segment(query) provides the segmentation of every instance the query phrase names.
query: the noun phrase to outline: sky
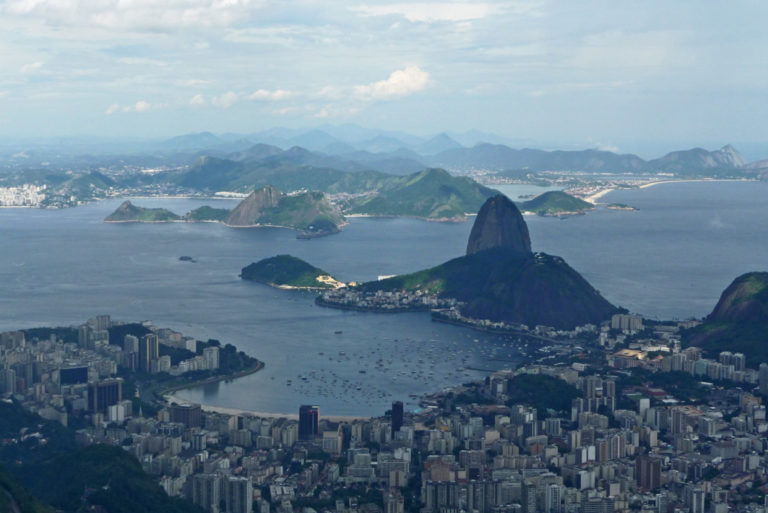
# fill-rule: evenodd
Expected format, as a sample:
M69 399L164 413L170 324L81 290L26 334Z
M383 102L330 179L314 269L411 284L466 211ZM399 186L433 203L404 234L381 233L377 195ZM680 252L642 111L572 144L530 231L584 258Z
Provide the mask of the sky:
M277 126L300 127L348 123L426 135L475 129L499 134L515 140L556 147L594 147L625 152L655 145L750 146L767 142L768 110L768 1L659 0L553 1L548 0L367 2L324 0L88 0L0 0L0 136L167 136L200 131L251 133Z

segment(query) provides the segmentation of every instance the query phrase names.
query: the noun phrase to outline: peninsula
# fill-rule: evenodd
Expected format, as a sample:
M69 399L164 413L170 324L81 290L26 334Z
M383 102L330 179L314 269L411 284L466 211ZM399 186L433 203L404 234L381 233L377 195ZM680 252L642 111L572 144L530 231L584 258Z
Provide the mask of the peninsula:
M515 327L544 325L560 329L568 329L589 324L598 324L619 311L560 257L532 252L527 226L519 210L506 196L499 194L486 201L478 214L469 238L466 255L427 270L362 284L358 287L323 293L316 302L323 306L391 311L430 309L444 309L443 317L471 325L487 322L499 323Z

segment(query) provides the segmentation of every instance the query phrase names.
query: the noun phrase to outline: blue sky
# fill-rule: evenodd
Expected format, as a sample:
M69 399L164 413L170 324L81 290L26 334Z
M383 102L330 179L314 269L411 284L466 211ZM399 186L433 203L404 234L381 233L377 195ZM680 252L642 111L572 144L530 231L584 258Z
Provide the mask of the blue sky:
M768 98L768 3L759 1L548 1L544 0L379 2L232 0L0 0L0 135L172 135L194 131L253 132L275 126L301 127L351 122L370 127L402 130L419 134L478 129L541 145L591 147L637 151L650 144L687 145L758 144L767 140Z

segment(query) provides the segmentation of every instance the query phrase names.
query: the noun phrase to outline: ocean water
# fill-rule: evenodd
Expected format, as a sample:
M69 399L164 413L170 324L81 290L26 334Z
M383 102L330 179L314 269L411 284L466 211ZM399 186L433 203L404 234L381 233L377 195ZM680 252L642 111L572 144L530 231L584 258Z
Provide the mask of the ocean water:
M432 322L427 314L378 314L340 311L315 307L312 294L280 290L240 280L237 273L248 263L284 252L298 256L344 280L369 280L381 275L404 273L435 265L464 252L471 223L446 224L407 219L353 219L341 234L314 240L297 240L293 231L278 229L232 229L216 224L105 224L101 220L119 205L119 199L64 210L0 209L0 330L81 323L95 314L110 313L117 319L129 321L150 320L202 339L217 338L267 362L264 370L248 377L181 392L185 398L226 407L293 414L303 402L318 404L324 413L340 415L379 415L396 399L415 407L415 396L479 377L491 370L513 365L519 357L513 342L505 338ZM670 184L609 194L604 201L627 203L640 209L636 213L603 209L568 219L526 217L535 250L561 255L612 302L653 318L683 318L704 316L713 308L721 291L740 273L765 269L768 255L768 183L715 182ZM203 204L234 206L230 200L138 199L133 202L143 206L163 206L181 214ZM536 193L508 188L509 196ZM183 254L195 258L195 263L178 261Z

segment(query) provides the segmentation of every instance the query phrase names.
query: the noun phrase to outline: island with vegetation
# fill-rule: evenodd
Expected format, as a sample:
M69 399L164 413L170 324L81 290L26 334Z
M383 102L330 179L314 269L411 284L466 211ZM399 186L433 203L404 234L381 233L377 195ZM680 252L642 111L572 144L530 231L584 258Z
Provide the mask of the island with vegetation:
M278 288L287 289L302 289L311 290L334 289L339 288L345 285L334 278L327 272L291 255L277 255L277 256L261 260L242 269L241 278L245 280L254 281Z
M231 227L278 227L299 230L298 238L309 238L338 233L346 221L339 208L328 200L325 194L318 192L307 192L292 194L284 194L272 186L266 186L253 192L232 210L202 206L181 216L163 208L146 208L134 205L127 199L111 214L105 218L105 222L114 223L204 222L219 222Z
M305 192L293 194L284 194L274 187L270 186L265 186L253 192L238 205L223 222L228 226L235 227L261 227L265 226L290 228L300 231L303 236L320 236L338 233L346 221L338 206L332 203L324 193L318 192Z
M606 208L613 210L635 211L639 210L635 207L626 204L620 203L611 203L606 206Z
M132 222L145 223L167 222L180 221L181 217L166 209L162 208L146 208L133 205L130 200L126 200L111 214L105 218L105 222L110 223L128 223Z
M520 210L524 213L533 213L540 216L553 216L580 215L595 208L593 204L575 197L562 191L548 191L529 200L519 204Z

